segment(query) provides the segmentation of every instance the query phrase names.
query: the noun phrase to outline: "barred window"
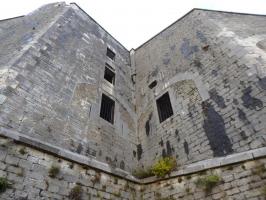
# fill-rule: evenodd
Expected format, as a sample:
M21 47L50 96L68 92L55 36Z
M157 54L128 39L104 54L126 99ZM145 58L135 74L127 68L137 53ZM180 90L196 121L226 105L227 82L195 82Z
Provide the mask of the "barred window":
M172 116L173 114L172 106L171 105L170 98L168 92L166 93L156 100L157 107L160 123L164 121L168 118Z
M100 117L113 124L114 122L114 114L115 102L110 98L104 94L102 94L102 100L101 104Z
M115 60L115 53L109 48L107 48L107 53L106 54L111 60Z
M110 68L108 64L106 64L105 69L104 75L104 79L105 79L109 82L114 85L115 83L115 74L113 70L111 70L111 66Z

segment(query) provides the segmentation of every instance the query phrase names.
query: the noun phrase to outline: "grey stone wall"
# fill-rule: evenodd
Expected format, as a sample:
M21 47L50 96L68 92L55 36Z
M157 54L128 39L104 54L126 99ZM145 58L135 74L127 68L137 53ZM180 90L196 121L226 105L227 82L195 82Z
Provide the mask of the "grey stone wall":
M265 72L266 55L265 48L266 28L265 16L257 16L209 11L196 9L135 50L134 61L136 72L136 87L137 129L139 140L139 159L142 166L148 166L161 156L170 155L175 156L181 165L215 157L219 157L238 152L242 152L260 147L265 146L265 103L266 99L265 92ZM165 92L169 93L174 115L163 122L159 123L156 101ZM149 84L156 80L157 84L153 89L149 89Z
M132 182L98 170L85 165L81 165L64 159L57 156L46 153L13 141L7 138L0 137L0 178L6 179L11 186L4 191L0 190L0 199L7 200L39 200L57 199L61 200L66 199L99 200L105 199L110 200L138 200L142 199L163 200L188 199L194 200L207 199L233 199L241 200L245 199L252 200L259 200L264 199L265 193L266 158L258 158L252 161L246 161L232 165L220 167L199 172L194 171L193 173L184 175L174 176L160 180L147 181L142 183ZM203 188L199 187L196 183L198 179L209 175L215 175L219 177L220 181L210 192L206 193ZM71 198L72 191L77 185L82 189L75 193L75 198ZM58 173L54 173L54 177L51 177L51 166L59 168Z
M180 166L215 157L220 157L265 146L265 134L266 44L265 16L247 15L195 9L137 49L130 52L125 48L89 16L75 4L56 3L47 5L23 17L0 21L0 130L5 132L14 131L58 147L107 163L113 168L120 168L130 172L140 166L147 167L153 164L160 157L170 155L176 157ZM155 100L166 92L169 93L174 115L160 124ZM101 94L105 94L115 101L114 124L109 123L100 117ZM116 77L114 86L103 78L106 63L115 69ZM106 56L107 47L116 53L114 62ZM154 88L148 87L153 81L158 81Z
M265 187L265 159L260 159L256 161L251 161L243 163L201 172L199 173L183 176L179 176L178 178L170 179L150 184L146 186L143 186L142 191L143 199L165 200L186 199L196 200L197 199L212 200L216 199L231 200L244 200L242 199L254 200L265 199L265 192L264 194ZM199 179L203 179L214 175L220 179L220 180L215 187L214 187L209 191L207 191L199 185L197 183Z
M28 147L18 144L14 144L11 140L0 137L0 177L7 179L10 186L6 191L0 191L0 199L7 200L41 200L56 199L60 200L81 199L87 200L116 199L131 200L136 199L140 199L140 186L134 183L94 169L89 167L80 165ZM50 171L52 166L59 167L59 172L52 178ZM78 186L82 189L77 192L73 193L73 189ZM75 194L75 198L71 198L72 194Z
M43 8L21 18L14 19L9 22L4 22L3 26L11 31L15 29L14 35L9 37L4 41L9 45L21 45L23 48L13 55L7 65L3 57L11 51L13 47L4 52L6 45L1 46L3 51L0 63L5 63L1 68L1 87L0 126L8 129L15 130L26 135L87 156L92 156L113 166L130 171L136 163L133 152L136 148L135 119L131 78L131 71L129 60L129 52L91 18L74 4L69 5L61 4L49 4ZM102 93L106 94L115 101L114 125L99 117ZM104 79L105 62L115 69L116 79L114 86ZM107 47L116 53L114 62L106 56ZM18 40L24 41L24 33L32 35L24 47ZM39 25L29 30L24 24L35 24ZM2 32L3 37L6 32Z

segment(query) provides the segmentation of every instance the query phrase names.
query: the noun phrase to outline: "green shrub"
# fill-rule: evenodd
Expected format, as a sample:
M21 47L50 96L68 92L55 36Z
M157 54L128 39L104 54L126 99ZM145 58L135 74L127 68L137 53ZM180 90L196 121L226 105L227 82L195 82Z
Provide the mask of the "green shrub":
M80 185L76 185L76 186L72 188L69 195L69 199L74 200L81 200L82 198L82 194L83 190L81 186Z
M176 159L172 157L164 157L166 158L162 158L157 161L153 166L151 170L152 170L152 174L153 174L158 177L163 177L168 174L170 174L175 168L176 170Z
M9 185L7 178L1 177L0 178L0 193L1 193L5 192L8 187L10 187L10 183Z
M56 165L53 164L50 168L48 174L49 172L49 176L52 178L54 178L59 174L60 170L60 166Z
M150 177L154 175L152 172L151 168L143 169L139 168L139 169L134 170L132 174L134 176L137 178L141 179Z
M206 192L211 192L212 188L216 186L220 181L221 183L221 178L219 176L215 175L207 175L207 176L200 178L197 180L196 185L203 188Z
M19 152L21 155L25 155L27 152L25 147L21 147L19 150Z

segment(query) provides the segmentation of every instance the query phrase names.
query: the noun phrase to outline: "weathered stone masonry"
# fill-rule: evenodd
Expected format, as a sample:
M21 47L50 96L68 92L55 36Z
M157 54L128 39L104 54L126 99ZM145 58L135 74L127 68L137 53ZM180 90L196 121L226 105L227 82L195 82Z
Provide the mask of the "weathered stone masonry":
M75 4L56 3L44 6L28 15L0 21L0 143L0 177L6 177L13 185L0 195L1 199L69 199L72 189L78 185L82 187L82 199L155 199L159 200L174 199L263 199L265 184L265 131L266 45L266 25L265 16L231 13L194 9L185 16L136 49L129 51ZM148 168L158 159L165 156L176 156L179 168L161 181L155 177L140 180L130 175L136 168ZM195 181L206 174L217 174L224 180L208 194L196 186ZM60 173L54 178L49 177L49 169L55 164L60 167ZM103 95L108 98L104 107ZM163 102L162 110L158 109L160 102ZM166 93L167 98L159 100Z

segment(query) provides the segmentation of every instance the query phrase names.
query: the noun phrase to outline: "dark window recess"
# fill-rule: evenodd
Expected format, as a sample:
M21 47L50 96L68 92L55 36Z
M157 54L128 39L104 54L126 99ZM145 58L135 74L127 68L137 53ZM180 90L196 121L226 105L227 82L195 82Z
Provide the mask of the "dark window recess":
M158 99L157 98L157 102L156 100L158 112L160 122L162 122L168 118L173 115L173 112L169 96L168 92L167 92Z
M153 82L149 84L149 88L151 89L155 87L157 85L157 81L156 80L154 81Z
M115 102L110 98L104 94L102 94L102 100L101 104L100 117L113 124L114 120L114 114Z
M107 53L106 54L110 59L114 60L115 58L115 54L111 49L107 48Z
M110 68L106 66L105 68L104 77L106 80L114 85L115 83L115 74Z

